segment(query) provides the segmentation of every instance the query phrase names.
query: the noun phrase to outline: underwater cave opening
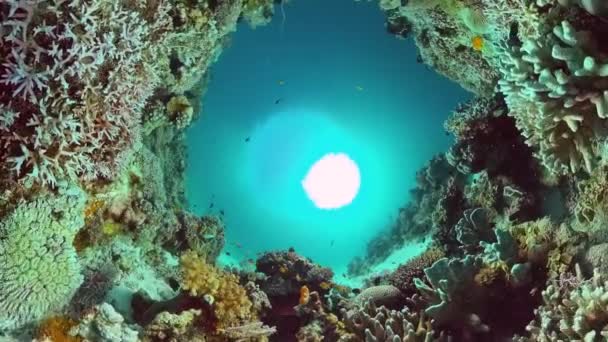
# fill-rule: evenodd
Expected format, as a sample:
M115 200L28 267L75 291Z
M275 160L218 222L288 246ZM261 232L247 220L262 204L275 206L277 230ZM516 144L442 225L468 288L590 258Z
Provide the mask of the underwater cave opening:
M415 174L431 156L446 149L449 143L442 126L445 114L469 96L464 90L416 62L416 47L411 40L397 40L383 29L385 17L374 2L308 0L284 3L283 8L275 7L275 18L267 25L252 29L242 22L232 37L232 42L212 68L212 79L203 99L204 114L188 131L187 195L191 210L200 215L223 215L226 226L226 244L218 263L247 269L258 252L294 247L297 252L333 269L339 279L354 256L363 254L371 238L394 222L399 208L406 204L415 182ZM346 183L345 196L334 200L335 191L327 193L327 183L319 189L314 165L330 154L345 156L338 165L352 167L352 183ZM349 171L334 171L344 176L336 178L343 181ZM288 14L284 23L280 14L282 9ZM315 199L320 196L328 196L324 202Z

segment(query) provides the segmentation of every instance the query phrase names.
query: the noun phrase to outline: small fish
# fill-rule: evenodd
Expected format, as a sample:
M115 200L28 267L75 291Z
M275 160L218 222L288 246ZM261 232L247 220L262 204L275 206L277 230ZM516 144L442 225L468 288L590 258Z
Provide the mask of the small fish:
M224 209L220 210L220 215L223 216L224 216L224 210L222 210Z
M210 203L209 208L210 209L212 209L214 207L214 203L212 203L214 202Z
M236 242L233 244L238 248L242 248L242 245L240 243Z
M353 288L351 291L355 294L357 294L361 293L361 290L357 288Z
M215 234L204 234L203 237L204 239L209 240L215 238Z
M280 80L279 79L278 84L282 86L283 84L284 86L285 82L284 80Z
M335 241L336 240L332 240L330 244L330 246L333 246Z
M484 41L483 37L479 36L474 36L471 40L471 44L473 49L476 51L482 51L484 47Z
M358 91L363 91L364 89L362 86L358 85L354 88Z
M225 253L227 256L231 256L231 253L229 252L225 252Z
M247 137L245 140L245 142L249 142L250 141L250 137Z
M247 262L251 264L254 264L255 263L253 259L248 259Z

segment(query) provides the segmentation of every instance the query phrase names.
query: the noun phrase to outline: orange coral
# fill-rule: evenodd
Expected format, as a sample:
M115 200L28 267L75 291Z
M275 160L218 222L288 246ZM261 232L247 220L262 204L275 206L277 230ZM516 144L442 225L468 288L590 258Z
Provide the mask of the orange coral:
M239 284L239 280L236 275L222 271L214 266L206 263L196 252L188 251L181 256L182 279L182 288L190 293L191 296L211 296L212 298L214 313L218 321L218 327L221 328L238 325L251 320L255 316L252 310L253 305L248 297L245 289Z
M44 341L45 340L55 342L80 342L83 340L79 337L70 335L69 330L76 325L76 322L64 316L56 316L48 319L43 322L38 329L38 340Z

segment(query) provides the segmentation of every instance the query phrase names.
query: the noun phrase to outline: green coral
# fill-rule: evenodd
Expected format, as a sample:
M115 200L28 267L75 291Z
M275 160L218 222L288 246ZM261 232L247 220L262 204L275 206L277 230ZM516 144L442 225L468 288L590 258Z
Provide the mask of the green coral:
M29 203L22 203L11 213L0 222L0 309L0 330L11 330L40 319L51 312L64 306L70 299L83 280L76 252L72 244L74 236L80 227L84 225L84 208L86 198L78 188L71 188L61 192L57 197L41 197Z

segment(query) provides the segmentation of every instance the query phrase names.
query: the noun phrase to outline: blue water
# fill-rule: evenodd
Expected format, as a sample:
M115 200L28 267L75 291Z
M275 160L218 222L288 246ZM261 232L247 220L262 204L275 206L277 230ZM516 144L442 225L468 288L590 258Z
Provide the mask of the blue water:
M187 174L188 200L192 210L198 214L225 212L227 244L225 250L234 258L249 258L262 251L292 247L319 263L339 269L344 267L352 257L362 254L369 239L394 220L398 208L407 202L409 189L415 185L415 172L433 155L445 150L450 142L443 130L443 122L455 105L471 96L455 84L416 63L416 49L412 40L399 40L384 31L384 16L376 2L355 2L351 0L303 0L285 4L284 26L279 8L271 25L252 30L242 23L222 57L212 68L212 79L203 100L203 115L188 131L189 164ZM361 174L361 191L350 206L334 211L323 211L314 207L303 192L300 182L313 162L326 152L345 152L358 163Z

